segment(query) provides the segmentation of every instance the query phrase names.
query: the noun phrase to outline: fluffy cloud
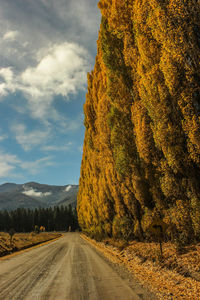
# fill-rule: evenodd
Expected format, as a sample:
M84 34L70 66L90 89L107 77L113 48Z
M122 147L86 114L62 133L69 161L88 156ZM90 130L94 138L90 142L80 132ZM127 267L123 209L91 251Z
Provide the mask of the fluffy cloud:
M32 116L37 119L47 119L51 118L59 120L59 115L52 106L54 96L59 95L66 97L79 91L85 88L87 75L89 68L89 54L84 48L77 44L73 43L65 43L56 45L43 51L43 56L39 61L35 67L29 67L19 74L14 74L12 68L0 68L0 74L2 81L0 84L0 95L4 96L9 93L16 91L22 92L27 100L28 106ZM38 54L39 57L42 54Z
M0 70L0 76L6 81L4 82L11 83L13 79L13 73L11 69L12 68L3 68L1 69Z
M34 68L27 68L21 75L21 87L19 87L29 101L29 107L32 112L32 115L37 118L42 118L49 117L50 113L55 119L56 115L55 110L53 115L50 109L54 96L59 95L66 97L70 94L72 94L84 88L86 83L86 75L89 68L88 62L89 60L87 51L82 47L77 44L71 43L63 43L63 44L52 47Z
M32 188L28 190L26 190L23 192L22 193L28 196L43 197L48 196L52 194L52 192L45 192L45 193L37 191Z
M46 95L51 96L55 94L60 94L66 96L70 93L74 93L78 89L82 88L86 82L85 75L88 69L88 54L86 50L82 47L77 44L71 43L63 43L63 44L52 47L41 60L36 67L31 68L27 68L21 75L22 81L22 89L30 95L34 97L42 96Z
M70 185L66 187L65 190L67 192L73 187Z
M18 79L20 84L23 79L26 83L25 90L32 87L32 92L35 96L38 92L38 88L44 83L45 78L43 76L41 84L35 81L40 80L43 73L46 77L46 81L52 85L52 81L56 80L61 81L55 74L52 74L50 79L48 71L58 71L54 63L58 62L59 70L59 74L68 67L71 61L73 66L79 63L83 64L83 59L80 63L80 56L85 55L87 51L82 49L87 49L91 56L90 61L93 64L96 51L96 41L100 20L100 13L97 7L98 0L82 0L80 5L79 1L69 0L52 0L18 1L20 0L13 1L1 0L0 21L0 34L3 38L0 47L1 66L5 68L13 67L14 72ZM73 80L66 84L66 82L59 84L58 90L66 96L66 91L73 92L75 87ZM47 63L50 63L51 70L48 70ZM66 55L68 59L68 64L66 67ZM48 92L45 86L42 91ZM60 64L59 56L62 60ZM29 76L33 77L33 82ZM75 70L71 68L72 72ZM22 78L19 76L23 74ZM64 42L69 41L69 43Z

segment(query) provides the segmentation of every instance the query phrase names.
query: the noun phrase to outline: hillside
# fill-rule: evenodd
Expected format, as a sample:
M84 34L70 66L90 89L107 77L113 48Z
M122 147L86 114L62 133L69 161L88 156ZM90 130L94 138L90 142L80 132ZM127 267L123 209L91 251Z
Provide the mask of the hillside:
M78 190L78 186L76 185L55 186L51 185L41 184L33 182L23 184L19 184L7 183L0 185L0 210L13 210L19 208L25 208L34 209L40 207L46 207L63 205L67 205L71 204L73 207L76 206L76 199Z
M78 216L81 227L95 237L110 236L128 238L135 238L142 240L148 236L148 228L153 219L161 218L171 229L167 236L173 240L180 239L184 244L200 237L200 187L199 183L200 173L200 76L200 28L199 24L200 14L200 6L198 2L192 0L188 1L128 0L124 1L112 0L100 0L99 5L102 15L102 20L97 44L98 50L94 69L88 76L88 90L84 107L86 129L84 143L78 198Z

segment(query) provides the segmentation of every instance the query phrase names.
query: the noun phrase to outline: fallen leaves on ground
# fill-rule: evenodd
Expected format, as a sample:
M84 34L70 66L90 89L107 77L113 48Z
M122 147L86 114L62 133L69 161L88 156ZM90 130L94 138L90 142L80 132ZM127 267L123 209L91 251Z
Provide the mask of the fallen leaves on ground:
M184 247L184 254L177 253L175 246L170 243L163 243L163 259L160 258L159 244L155 243L149 243L137 242L125 243L122 241L113 241L112 239L108 239L102 242L97 242L85 236L82 236L86 239L99 250L104 253L104 255L115 263L123 263L145 287L148 287L159 299L166 300L178 299L189 300L196 300L200 299L200 244Z

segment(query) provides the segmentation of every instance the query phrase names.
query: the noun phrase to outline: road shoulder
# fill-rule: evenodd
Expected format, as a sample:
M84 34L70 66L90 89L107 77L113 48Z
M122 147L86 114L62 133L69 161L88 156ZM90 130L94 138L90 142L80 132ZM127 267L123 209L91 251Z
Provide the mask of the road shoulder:
M140 282L133 272L129 269L120 256L112 251L102 243L96 241L91 239L85 235L81 233L81 238L90 244L97 254L108 263L111 268L123 279L138 296L140 298L144 300L156 300L158 299L156 295L152 291L148 289L148 287Z
M36 243L31 243L21 247L22 248L17 248L11 249L6 252L1 256L0 257L0 261L3 260L5 260L17 255L18 255L36 248L46 245L59 239L64 236L60 233L56 233L58 234L54 234L54 236L47 237L47 239L35 242Z

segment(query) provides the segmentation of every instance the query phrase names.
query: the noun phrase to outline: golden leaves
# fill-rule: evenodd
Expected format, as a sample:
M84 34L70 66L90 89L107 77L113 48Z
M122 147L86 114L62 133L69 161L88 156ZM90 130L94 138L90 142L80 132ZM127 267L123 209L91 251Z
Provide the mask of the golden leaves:
M200 102L199 98L200 80L198 21L200 15L199 4L195 6L196 10L192 9L190 1L171 0L167 1L151 0L101 0L99 4L103 17L98 42L98 50L94 69L88 76L88 90L84 107L86 129L78 201L78 212L81 225L94 235L112 234L113 222L115 215L123 217L127 214L134 218L134 233L141 231L141 224L145 219L145 211L148 207L148 219L153 216L155 209L159 209L164 217L168 216L170 210L172 218L178 217L177 226L181 231L190 219L196 236L198 231L197 220L199 213L195 199L199 198L198 182L200 158ZM191 191L189 193L183 181L187 181Z

